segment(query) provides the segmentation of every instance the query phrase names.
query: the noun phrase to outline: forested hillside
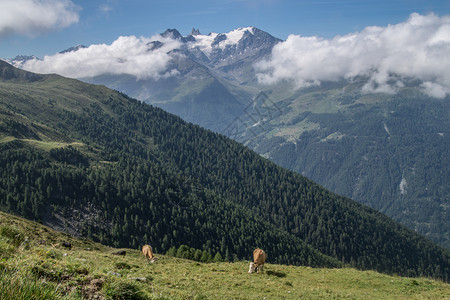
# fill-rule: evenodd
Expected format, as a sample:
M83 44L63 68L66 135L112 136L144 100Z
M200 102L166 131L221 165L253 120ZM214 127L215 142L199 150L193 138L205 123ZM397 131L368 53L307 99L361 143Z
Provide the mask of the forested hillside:
M185 120L224 134L246 145L279 165L300 173L334 192L370 206L450 250L450 188L449 154L450 97L435 98L424 92L425 83L411 76L391 75L402 82L401 86L394 85L386 92L366 90L371 84L369 74L316 81L312 86L300 88L288 80L270 84L260 80L266 73L260 68L275 55L273 50L286 43L252 26L212 37L195 33L184 37L175 29L168 30L162 35L180 43L179 47L170 53L173 57L167 70L176 71L177 75L155 79L144 79L126 74L103 74L92 77L80 77L85 81L105 85L182 117ZM155 39L148 47L148 53L154 53L156 45L161 46L168 41ZM25 67L22 60L15 60L16 65ZM80 56L87 57L91 54L81 51Z
M109 245L137 247L149 241L159 253L182 244L220 254L228 260L247 258L250 249L257 246L267 249L270 262L319 266L336 266L347 263L359 268L399 274L436 276L447 280L449 272L449 252L379 213L348 199L329 192L301 175L279 167L239 144L219 135L183 121L179 118L104 87L91 85L54 75L46 76L30 75L1 62L0 74L4 74L0 84L0 205L4 210L25 216L79 236L86 236Z
M450 217L448 209L450 198L450 155L449 122L450 102L446 99L434 99L419 92L413 87L406 87L394 95L365 95L357 92L365 81L361 80L350 85L346 83L323 84L320 88L316 87L304 90L292 99L286 99L276 105L283 110L278 118L264 124L265 129L260 135L249 142L249 146L278 164L300 173L321 184L326 188L370 206L446 247L450 247ZM243 136L237 140L248 141L248 137Z

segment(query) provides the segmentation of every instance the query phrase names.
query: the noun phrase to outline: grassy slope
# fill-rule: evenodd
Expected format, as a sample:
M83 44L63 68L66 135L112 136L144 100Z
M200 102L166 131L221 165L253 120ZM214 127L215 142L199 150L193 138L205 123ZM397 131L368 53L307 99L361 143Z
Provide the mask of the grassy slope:
M247 274L248 262L244 261L233 263L212 263L206 264L160 255L155 264L148 264L138 250L125 249L127 256L118 256L110 254L118 250L85 240L76 239L33 222L0 212L0 284L4 290L11 289L14 293L14 282L33 274L39 274L36 285L46 287L53 291L47 298L58 298L65 297L69 299L98 295L110 298L115 296L133 294L135 298L180 299L214 299L225 298L260 299L264 298L274 299L325 298L380 299L392 298L403 299L446 299L450 294L450 285L427 278L409 278L385 275L370 271L358 271L350 268L338 269L321 269L267 264L263 274ZM72 250L65 249L59 244L65 240L72 244ZM14 232L13 238L4 232ZM146 278L146 281L140 281L132 278Z

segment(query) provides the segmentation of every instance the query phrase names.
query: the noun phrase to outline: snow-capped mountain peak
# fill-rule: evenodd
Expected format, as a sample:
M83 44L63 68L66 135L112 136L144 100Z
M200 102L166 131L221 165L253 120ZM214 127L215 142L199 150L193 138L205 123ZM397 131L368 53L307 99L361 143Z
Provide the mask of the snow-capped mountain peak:
M254 27L247 27L245 28L239 28L229 32L230 33L224 34L223 35L227 38L222 41L219 44L220 47L223 47L227 45L233 44L237 44L244 36L247 32L253 35L254 35Z
M189 36L191 39L185 44L191 53L196 52L195 56L200 57L204 56L212 63L216 64L220 61L229 60L231 57L234 61L236 56L242 57L253 56L260 56L269 53L275 44L281 41L267 33L254 27L243 27L231 31L227 33L210 33L207 35L198 34L194 36Z
M61 54L72 52L78 51L78 50L87 48L86 46L82 45L76 45L78 46L71 47L62 51L58 52Z
M20 68L22 68L25 63L30 60L39 60L41 59L34 55L17 55L15 58L11 59L6 59L6 61L15 67Z

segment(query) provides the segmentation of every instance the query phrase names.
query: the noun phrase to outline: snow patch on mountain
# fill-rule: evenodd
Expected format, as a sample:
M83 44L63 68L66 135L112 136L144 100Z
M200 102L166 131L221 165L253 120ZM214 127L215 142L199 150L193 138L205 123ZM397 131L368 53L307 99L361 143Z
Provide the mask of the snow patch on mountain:
M254 27L245 27L236 29L227 33L210 33L207 35L195 35L195 41L188 43L188 47L191 49L199 48L209 58L213 49L218 48L222 50L225 50L227 46L237 45L242 38L243 38L245 33L247 32L254 35Z
M407 194L406 187L407 189L407 182L405 178L403 176L402 179L399 185L400 191L401 194L403 195Z
M384 128L388 135L390 136L391 135L389 129L386 124L387 123L383 122Z
M192 49L197 48L207 55L209 57L210 54L213 48L212 46L213 42L217 36L219 34L215 33L211 33L207 35L196 35L195 38L195 42L193 42L189 43L188 47Z
M248 32L252 34L253 35L254 34L253 27L248 27L246 28L239 28L230 32L227 34L225 34L227 38L219 43L219 47L223 48L227 46L228 45L237 44L243 37L246 32Z

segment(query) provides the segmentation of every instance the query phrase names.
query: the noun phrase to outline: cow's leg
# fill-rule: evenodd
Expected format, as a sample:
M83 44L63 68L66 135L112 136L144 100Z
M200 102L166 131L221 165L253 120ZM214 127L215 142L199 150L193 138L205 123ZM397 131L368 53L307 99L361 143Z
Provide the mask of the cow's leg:
M254 264L252 261L249 266L249 270L248 273L250 274L256 271L254 270L256 269Z

